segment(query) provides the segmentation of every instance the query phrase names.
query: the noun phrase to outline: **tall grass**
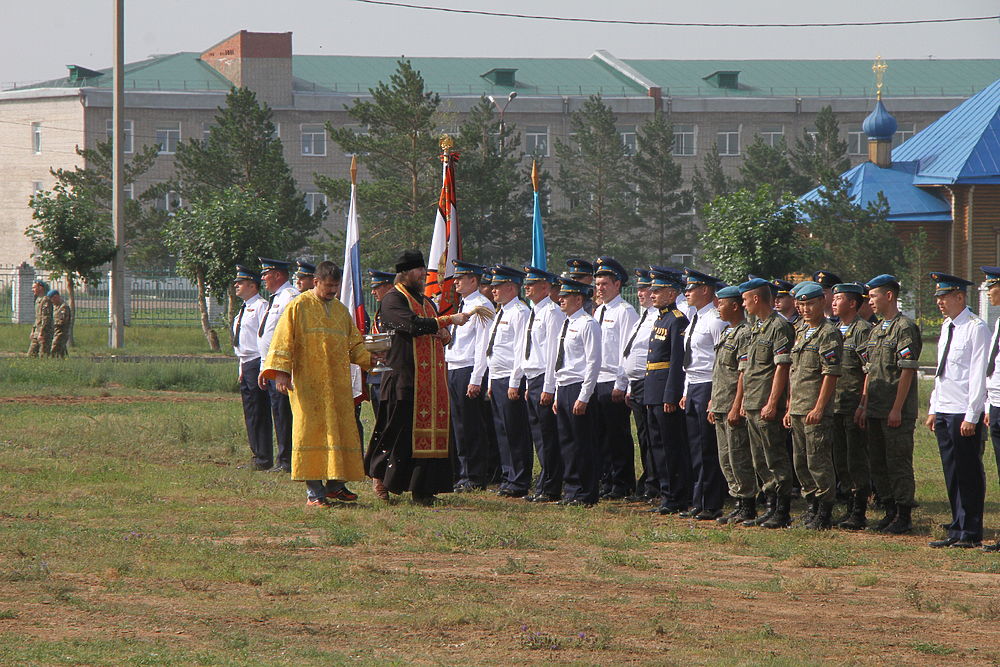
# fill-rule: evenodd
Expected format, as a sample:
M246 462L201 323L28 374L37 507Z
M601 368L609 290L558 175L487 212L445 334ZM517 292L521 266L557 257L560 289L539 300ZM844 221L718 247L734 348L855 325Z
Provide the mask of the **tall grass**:
M90 359L69 358L64 360L15 358L0 361L0 393L8 395L22 393L64 393L81 389L128 388L136 389L226 393L238 391L236 363L209 363L194 361L160 362L96 362Z
M74 328L74 345L69 348L70 356L83 356L117 354L210 354L209 346L199 326L159 326L141 325L125 327L125 349L113 350L108 347L108 326L79 323ZM0 324L0 353L27 353L31 325ZM219 336L223 354L232 355L226 331L220 331Z

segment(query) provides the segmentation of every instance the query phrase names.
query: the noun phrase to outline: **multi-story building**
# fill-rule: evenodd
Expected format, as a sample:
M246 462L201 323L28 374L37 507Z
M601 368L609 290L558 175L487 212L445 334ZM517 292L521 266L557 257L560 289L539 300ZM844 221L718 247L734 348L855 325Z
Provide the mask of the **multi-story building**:
M512 91L518 95L507 107L505 119L522 133L522 150L547 157L546 168L558 170L554 141L569 141L570 116L591 94L600 94L616 115L624 144L636 147L636 129L659 108L669 113L675 132L674 155L688 179L712 143L718 145L726 173L737 176L744 149L758 133L772 145L784 139L790 144L812 128L818 110L829 104L836 112L854 164L864 161L868 146L860 125L873 106L873 79L868 61L731 61L621 60L603 50L586 59L411 58L430 90L441 94L442 129L452 129L485 94L503 104ZM287 160L311 207L324 200L314 183L314 174L347 177L350 158L326 137L323 124L351 125L345 107L393 74L397 58L293 55L291 34L240 32L203 51L156 56L125 66L126 152L145 144L158 144L161 158L137 189L172 177L174 152L179 141L205 134L231 86L248 86L271 107ZM0 265L28 260L33 248L22 232L31 222L28 196L53 184L49 169L79 165L75 147L92 147L110 135L112 95L111 69L93 70L73 64L66 77L0 92ZM899 124L894 141L899 144L996 79L1000 68L999 60L906 60L893 62L882 96L890 99ZM167 209L179 205L176 196L166 195L160 205ZM561 194L555 191L552 205L561 206Z

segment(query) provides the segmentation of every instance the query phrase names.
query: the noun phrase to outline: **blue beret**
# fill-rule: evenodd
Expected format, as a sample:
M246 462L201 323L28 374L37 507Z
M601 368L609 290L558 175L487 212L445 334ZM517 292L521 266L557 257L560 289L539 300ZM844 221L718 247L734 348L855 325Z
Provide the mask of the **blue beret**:
M374 288L393 283L395 279L395 274L386 272L378 271L370 268L368 271L370 278L371 287Z
M492 270L492 280L491 284L495 285L499 283L510 282L521 285L525 277L525 273L516 269L502 265L496 265Z
M252 269L243 265L237 264L236 267L236 275L233 282L237 282L243 280L251 280L259 285L261 279L259 273Z
M54 289L50 289L46 294L47 297L51 297L60 294L58 290Z
M695 270L685 267L684 272L687 287L696 287L702 285L706 285L713 288L716 288L720 281L716 278Z
M742 283L738 287L741 294L763 287L772 287L770 282L761 278L756 277Z
M796 293L794 298L798 301L806 301L818 298L824 297L824 288L820 283L813 281L803 281L797 285Z
M843 293L848 293L861 295L863 296L865 290L863 285L859 283L840 283L835 285L832 290L834 294Z
M816 282L826 289L830 289L835 285L843 282L839 276L827 270L817 270L812 277L812 281Z
M49 283L44 280L40 278L35 278L33 282L40 285L47 291L49 288Z
M869 289L888 285L899 286L899 281L895 276L888 274L881 274L867 281L866 285Z
M300 260L296 260L297 271L295 275L298 276L311 277L315 275L316 267L311 263Z
M557 276L539 268L525 265L523 269L526 275L523 281L528 284L539 282L547 282L555 285L558 279Z
M579 258L571 258L566 260L566 264L569 268L569 273L572 275L593 275L594 271L594 265L587 261Z
M485 269L484 266L460 260L452 260L455 275L471 275L482 276Z
M935 296L941 296L948 293L956 291L965 291L966 287L973 284L972 282L962 278L948 274L936 272L930 272L929 277L936 282L936 287Z
M595 264L594 275L610 275L624 284L628 282L628 274L624 267L616 260L612 257L608 256L602 256L597 259Z
M558 283L560 289L559 296L578 294L582 295L585 298L589 296L592 289L590 285L568 278L559 278Z
M291 262L260 257L258 259L261 264L261 274L271 270L277 270L289 273L290 263Z
M722 299L722 298L739 299L741 298L741 293L739 287L735 286L727 286L720 289L716 293L716 297Z

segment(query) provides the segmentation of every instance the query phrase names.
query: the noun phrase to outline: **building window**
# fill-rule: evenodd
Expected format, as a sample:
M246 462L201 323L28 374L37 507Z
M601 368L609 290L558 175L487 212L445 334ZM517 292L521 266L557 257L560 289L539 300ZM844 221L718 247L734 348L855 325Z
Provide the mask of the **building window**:
M773 148L778 148L784 140L784 132L783 125L765 125L760 128L759 135L765 144Z
M32 142L32 149L35 154L41 154L41 122L31 122Z
M317 192L307 192L305 196L305 201L306 207L310 214L315 215L319 210L327 205L327 198L325 194Z
M181 139L181 127L180 122L174 122L172 123L161 123L156 126L155 133L156 142L159 147L159 154L174 154Z
M36 194L44 190L44 183L41 181L33 181L32 186L32 194Z
M866 137L861 125L847 125L847 151L849 155L867 155L867 144Z
M124 153L129 154L133 153L133 146L134 128L132 120L123 120L123 147ZM107 119L106 124L106 135L108 140L113 142L114 134L113 119Z
M134 185L130 183L123 186L123 192L125 200L131 201L135 199L134 192Z
M635 155L637 150L637 135L635 126L623 126L618 128L621 139L626 155L631 156Z
M536 157L549 157L549 128L546 126L526 126L524 132L524 143L526 155Z
M804 128L804 137L808 137L810 141L816 142L818 135L818 130L814 127Z
M910 122L908 123L900 122L897 126L897 130L892 139L892 148L895 148L915 135L915 123Z
M169 191L162 196L158 197L154 201L154 208L159 211L170 213L172 213L182 206L182 201L177 192L173 191ZM129 196L127 191L126 191L127 198L131 199L133 197Z
M673 126L673 156L694 156L696 153L696 126L689 124L679 124Z
M212 129L214 125L212 123L204 122L201 125L201 138L203 145L207 146Z
M326 134L324 126L320 124L303 124L301 127L301 154L305 156L326 156Z
M740 154L740 129L739 125L727 125L720 128L717 132L717 137L716 141L719 154L723 156L736 156Z
M357 137L365 137L369 136L368 128L363 126L344 126L344 129L350 129L353 134ZM345 152L343 156L350 157L357 155L361 156L368 155L367 153L357 153ZM490 136L496 136L495 134Z

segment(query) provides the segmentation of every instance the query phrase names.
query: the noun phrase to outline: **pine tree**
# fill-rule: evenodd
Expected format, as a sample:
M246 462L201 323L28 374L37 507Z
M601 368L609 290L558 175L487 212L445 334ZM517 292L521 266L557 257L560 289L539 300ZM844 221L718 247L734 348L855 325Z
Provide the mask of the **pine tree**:
M814 134L804 131L802 137L798 139L790 154L790 160L793 167L805 180L809 188L816 187L830 181L848 169L850 164L847 154L847 142L839 138L839 124L830 105L823 107L817 115Z
M744 161L740 168L742 179L742 187L753 190L762 185L767 184L776 198L780 198L786 194L799 195L810 189L808 182L794 171L788 158L786 145L783 138L774 148L767 144L759 135L755 135L753 141L745 149Z
M935 269L933 265L937 258L937 253L930 243L925 229L921 227L918 231L910 235L903 248L903 254L906 268L901 273L900 278L919 325L926 329L926 323L920 320L931 315L937 315L938 311L935 305L934 292L934 283L927 278L929 272Z
M555 247L587 257L596 257L603 254L615 255L621 260L638 255L630 240L635 232L636 208L631 176L631 159L616 126L616 117L598 94L590 97L571 117L570 124L573 137L569 143L556 139L555 148L561 166L555 182L570 202L570 207L557 213L555 224L550 226Z
M707 152L703 161L703 171L695 166L692 181L692 191L696 207L701 210L718 196L730 193L734 185L731 179L725 175L722 167L721 160L717 145L713 143Z
M659 264L665 264L670 254L690 251L694 235L690 211L692 204L692 192L681 188L683 183L680 166L672 159L673 143L673 128L663 113L657 112L654 117L639 128L637 152L634 158L635 176L639 215L645 227L652 232L656 243L654 256Z
M356 100L346 112L363 129L326 125L329 135L345 152L355 154L365 173L357 185L363 237L361 248L366 264L387 267L402 249L425 248L430 243L441 182L439 135L435 130L440 98L436 93L427 92L421 74L406 60L400 60L389 81L370 89L371 101ZM330 199L346 206L350 190L350 180L316 176L316 184ZM458 208L461 226L463 200L462 181L457 177ZM460 152L466 148L460 144L454 148Z

